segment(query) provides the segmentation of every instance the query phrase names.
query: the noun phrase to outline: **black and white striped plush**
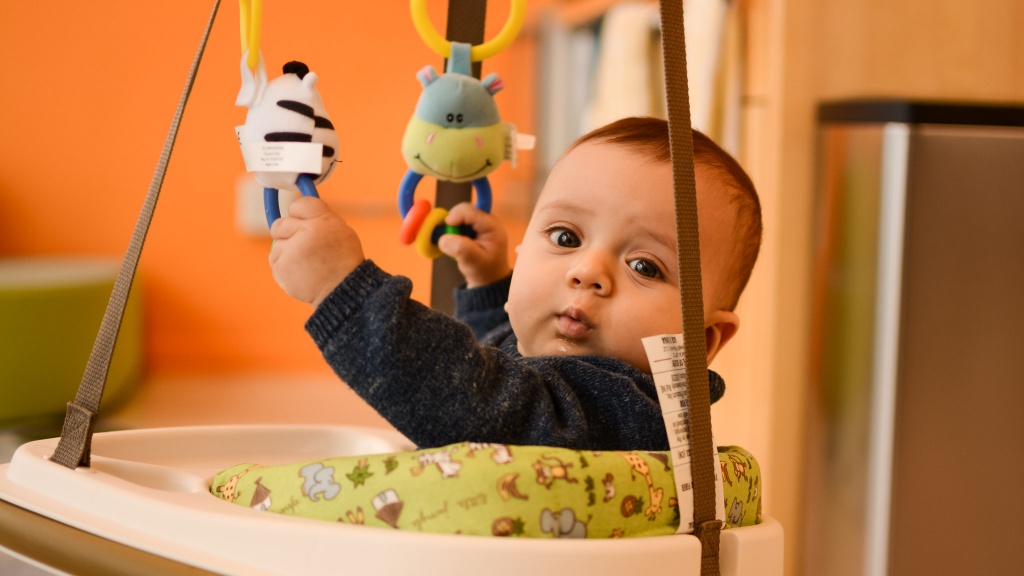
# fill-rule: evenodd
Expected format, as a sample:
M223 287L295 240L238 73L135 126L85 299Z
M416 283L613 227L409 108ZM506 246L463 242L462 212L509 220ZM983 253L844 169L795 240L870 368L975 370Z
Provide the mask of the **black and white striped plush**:
M251 141L261 140L268 142L314 142L323 144L323 155L320 175L310 174L314 184L320 184L330 176L337 162L338 146L338 136L324 106L316 86L318 78L304 63L292 61L283 67L283 74L268 83L262 93L250 108L240 138ZM261 185L268 188L296 190L297 172L256 172L256 176Z

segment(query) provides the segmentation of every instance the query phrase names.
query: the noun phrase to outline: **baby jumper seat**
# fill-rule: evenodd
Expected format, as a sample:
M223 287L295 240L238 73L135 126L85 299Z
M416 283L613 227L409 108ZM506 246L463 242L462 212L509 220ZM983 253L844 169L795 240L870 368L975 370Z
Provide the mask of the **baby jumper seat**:
M600 574L698 575L708 570L728 576L780 576L782 572L782 527L760 513L761 479L755 458L737 447L720 448L714 465L705 387L689 387L694 455L708 447L700 475L693 457L693 483L679 486L694 496L695 514L681 514L668 453L579 451L546 447L464 443L418 451L397 432L357 427L271 426L190 427L92 433L104 379L132 278L187 97L220 2L216 2L112 297L78 395L70 404L62 436L21 445L9 464L0 465L0 500L53 521L183 565L220 574L275 575L330 573L403 574ZM689 133L689 114L685 102L685 66L674 60L683 52L681 2L663 1L663 38L672 41L670 70L682 71L682 87L668 74L671 134ZM720 466L728 530L701 512L715 492L707 480ZM700 318L685 315L701 306L683 305L685 341L703 343ZM695 214L695 192L677 185L677 215L681 201ZM675 528L700 516L698 527L710 526L703 539ZM683 301L700 291L699 268L683 285ZM696 222L681 219L681 239L695 238ZM672 136L673 166L685 170L687 155L676 161L677 139ZM687 373L707 372L706 365Z
M700 542L692 535L671 535L616 539L533 538L450 535L356 525L343 515L344 522L318 520L263 512L249 507L253 492L244 495L244 506L233 505L211 494L215 475L242 462L261 462L269 468L322 459L327 455L341 456L354 463L377 454L398 453L412 448L400 434L378 428L291 426L242 426L170 428L99 433L94 436L91 467L71 470L48 461L58 439L39 440L20 446L10 464L0 465L0 499L65 524L137 549L219 574L253 575L335 573L398 574L402 573L477 574L485 571L493 575L576 573L596 575L631 573L641 566L644 574L699 574ZM731 576L782 575L781 526L769 517L763 523L721 531L721 574ZM352 493L366 487L354 487L340 467L336 475L349 485L341 488ZM460 459L490 461L491 449ZM378 512L366 505L362 512L367 521ZM468 489L462 499L471 501L478 493ZM633 484L647 490L645 479L638 478ZM598 484L597 500L604 499L604 489ZM442 475L436 467L421 474ZM460 506L452 500L449 510Z

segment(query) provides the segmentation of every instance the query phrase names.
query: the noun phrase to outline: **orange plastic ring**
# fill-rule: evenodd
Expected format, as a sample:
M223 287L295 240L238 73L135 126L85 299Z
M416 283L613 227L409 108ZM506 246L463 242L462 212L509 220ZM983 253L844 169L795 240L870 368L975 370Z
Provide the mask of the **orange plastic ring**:
M422 199L415 202L404 219L399 234L399 239L401 244L406 245L412 244L415 240L418 232L422 226L431 209L431 204L428 200Z

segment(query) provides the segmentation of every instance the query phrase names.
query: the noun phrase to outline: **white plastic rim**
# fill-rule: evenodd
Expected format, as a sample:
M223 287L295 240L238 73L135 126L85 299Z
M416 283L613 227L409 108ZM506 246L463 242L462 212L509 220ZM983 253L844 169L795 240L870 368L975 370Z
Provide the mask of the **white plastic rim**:
M0 466L0 499L66 524L134 548L217 573L247 575L334 573L397 574L476 574L500 575L585 573L591 575L632 573L641 564L646 575L699 575L700 545L696 537L679 535L632 539L586 540L509 539L415 533L324 522L267 513L224 502L208 493L214 473L244 461L271 465L325 457L410 450L411 445L395 432L367 428L308 426L227 426L155 429L97 434L93 440L92 468L71 470L47 461L58 439L41 440L21 446L10 464ZM721 562L723 576L782 576L783 533L780 524L768 518L762 525L722 531Z

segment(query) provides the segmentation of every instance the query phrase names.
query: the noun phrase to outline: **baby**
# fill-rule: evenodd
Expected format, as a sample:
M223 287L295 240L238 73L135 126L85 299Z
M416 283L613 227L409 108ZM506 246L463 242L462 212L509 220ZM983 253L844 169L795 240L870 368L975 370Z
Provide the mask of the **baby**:
M668 442L641 337L681 331L672 177L666 122L649 118L630 118L608 125L580 138L555 166L537 202L510 277L505 233L497 220L465 203L452 209L446 223L474 227L476 239L448 234L439 240L440 249L457 260L468 284L456 294L456 320L410 300L411 281L385 273L364 257L357 234L318 198L300 198L291 204L289 217L275 221L270 261L276 281L290 295L317 308L305 326L337 374L401 432L421 448L463 441L548 445L597 450L666 450ZM761 241L760 207L752 183L734 159L696 130L694 140L706 341L709 362L735 334L740 321L733 310L751 272ZM721 378L709 372L712 402L725 392Z

